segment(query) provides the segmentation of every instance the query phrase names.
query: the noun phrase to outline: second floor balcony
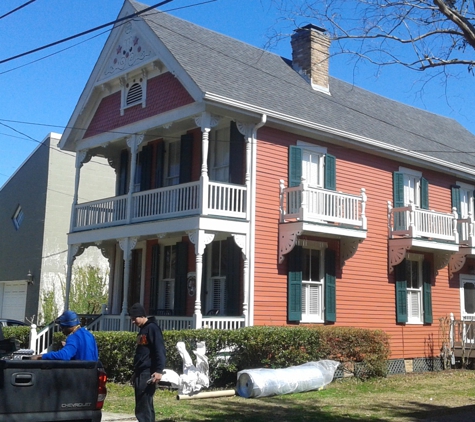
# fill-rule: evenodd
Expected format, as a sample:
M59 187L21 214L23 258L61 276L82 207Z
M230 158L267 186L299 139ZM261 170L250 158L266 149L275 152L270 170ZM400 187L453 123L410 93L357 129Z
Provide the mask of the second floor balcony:
M145 191L78 204L74 208L72 232L164 219L197 215L210 215L220 217L235 218L245 220L248 216L246 195L247 191L246 186L220 182L209 181L201 179L199 181Z
M360 195L354 195L317 187L310 187L307 183L303 182L298 186L285 188L282 180L280 186L280 205L281 213L280 222L283 223L299 221L319 225L315 227L315 232L333 232L338 229L355 230L367 230L367 223L365 211L366 207L366 199L365 189L362 187Z
M456 210L454 208L452 213L444 213L431 210L417 208L413 202L408 205L409 206L393 208L390 201L388 203L388 219L389 239L398 240L407 243L407 247L417 247L427 249L434 249L450 251L458 251L459 246L458 217Z

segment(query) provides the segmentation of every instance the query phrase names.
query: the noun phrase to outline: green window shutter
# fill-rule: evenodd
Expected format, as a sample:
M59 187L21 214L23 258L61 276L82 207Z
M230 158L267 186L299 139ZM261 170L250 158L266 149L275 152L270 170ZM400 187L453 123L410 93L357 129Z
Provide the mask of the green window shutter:
M288 255L288 321L300 322L302 315L301 307L302 297L301 298L302 291L302 270L301 265L302 247L296 245Z
M332 190L336 190L336 157L333 156L329 154L326 154L325 157L325 163L324 161L325 171L324 188L327 189Z
M145 145L142 150L139 156L141 165L140 184L140 191L149 190L151 187L151 177L153 154L153 145Z
M158 308L159 288L159 269L160 249L160 245L156 244L152 246L151 255L151 268L150 293L150 297L149 308L151 313L154 314Z
M336 322L336 255L335 251L326 248L325 255L325 271L324 292L325 310L324 310L326 322Z
M421 205L421 209L429 209L429 200L428 185L428 181L424 178L422 176L420 183L421 183L421 187L420 191L421 195L420 203Z
M454 185L451 188L452 207L455 207L460 219L461 215L460 213L461 207L460 188L460 186Z
M289 176L288 174L289 182L289 187L293 187L301 185L302 171L302 151L300 147L290 146L289 149Z
M399 172L394 172L393 175L393 196L394 208L404 207L404 177L403 173Z
M423 262L423 301L424 323L429 324L433 323L432 307L431 290L431 283L432 279L431 274L431 263L425 260Z
M406 268L406 261L404 258L403 262L394 267L395 275L396 299L396 317L397 323L407 323L408 318L407 301L407 291Z
M187 285L188 251L188 243L184 242L180 242L176 244L176 253L175 276L175 283L174 306L174 315L182 316L186 314Z
M181 135L180 152L180 166L179 183L187 183L191 181L192 161L192 157L193 137L191 134Z
M230 146L229 153L230 157L229 162L229 179L230 183L239 184L245 184L245 140L244 136L240 133L235 122L232 120L230 127Z
M164 143L163 141L156 144L155 157L155 167L154 184L154 188L158 188L163 187L164 180L164 158L165 152Z
M128 191L128 171L129 153L127 149L123 149L120 154L120 165L117 192L118 195L125 195Z
M230 316L239 316L241 313L240 289L241 271L241 249L236 244L233 237L226 238L227 248L226 287L227 294L226 297L226 313Z

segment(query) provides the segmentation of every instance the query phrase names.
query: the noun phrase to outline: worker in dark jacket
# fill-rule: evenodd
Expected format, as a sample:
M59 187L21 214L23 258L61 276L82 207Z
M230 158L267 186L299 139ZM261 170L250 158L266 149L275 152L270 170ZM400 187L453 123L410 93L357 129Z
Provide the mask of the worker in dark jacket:
M153 402L153 397L156 389L156 385L160 380L165 367L166 355L164 342L162 332L160 328L157 324L154 317L147 318L145 309L140 303L136 303L130 309L129 313L132 323L140 328L137 339L134 361L134 370L133 383L135 391L135 416L139 422L155 422L155 414Z
M58 322L63 334L67 336L63 348L58 351L46 353L42 355L35 355L30 359L37 360L79 360L98 361L98 350L96 341L93 335L86 329L81 327L79 319L76 313L70 310L66 310L59 318Z

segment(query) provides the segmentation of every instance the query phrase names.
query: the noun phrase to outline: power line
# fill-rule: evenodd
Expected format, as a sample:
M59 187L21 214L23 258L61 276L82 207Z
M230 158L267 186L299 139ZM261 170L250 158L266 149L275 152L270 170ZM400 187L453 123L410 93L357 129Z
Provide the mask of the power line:
M17 11L23 8L36 1L37 0L31 0L26 3L12 10L1 16L0 15L0 19L2 19L11 14L12 14Z
M78 34L71 36L37 48L17 55L0 61L0 64L2 64L16 59L51 47L82 36L114 24L133 18L156 8L164 5L173 1L174 0L164 0L164 1L134 13L99 26L82 32Z

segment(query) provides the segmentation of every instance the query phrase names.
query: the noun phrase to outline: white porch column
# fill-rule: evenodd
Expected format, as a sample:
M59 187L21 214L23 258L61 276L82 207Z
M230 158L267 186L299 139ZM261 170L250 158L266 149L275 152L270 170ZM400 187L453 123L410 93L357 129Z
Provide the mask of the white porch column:
M241 234L232 234L232 235L237 246L241 249L243 258L243 316L245 320L245 326L248 326L249 308L249 262L247 254L248 236Z
M211 128L215 126L219 123L220 117L214 116L207 112L203 112L200 116L195 117L195 124L200 127L202 132L202 159L200 179L200 183L202 191L201 200L201 214L206 215L208 212L208 188L209 176L208 167L209 143L209 135Z
M75 168L75 176L74 193L72 207L71 211L70 226L70 232L72 232L76 225L76 207L78 203L78 195L80 179L80 170L84 163L90 162L91 156L87 150L83 150L76 153Z
M142 132L142 134L135 134L127 138L127 144L131 151L131 160L130 173L128 195L127 202L126 219L128 225L131 222L133 205L132 202L134 190L135 182L135 176L137 156L139 146L142 142L145 136Z
M206 245L212 242L215 236L213 233L207 233L203 230L198 229L187 233L191 242L195 245L196 265L196 295L194 312L193 316L195 329L200 328L202 324L201 301L202 278L203 270L203 256Z
M64 310L69 310L69 299L71 287L72 273L72 268L75 258L83 253L84 247L80 244L75 244L71 245L68 245L67 266L65 293Z
M121 313L120 324L120 328L122 332L125 327L125 317L128 312L128 291L129 285L130 271L131 251L135 247L137 242L137 238L131 238L127 237L119 240L119 245L123 252L124 266L124 272L123 277L124 281L123 290L123 300Z

